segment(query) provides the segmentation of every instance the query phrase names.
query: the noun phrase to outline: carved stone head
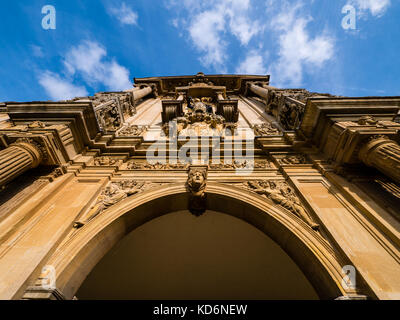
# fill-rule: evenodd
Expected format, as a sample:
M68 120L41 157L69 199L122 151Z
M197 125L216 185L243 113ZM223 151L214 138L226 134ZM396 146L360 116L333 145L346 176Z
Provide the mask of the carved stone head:
M189 172L188 177L187 185L189 190L193 195L198 196L203 196L201 195L205 193L204 192L206 186L207 172L205 168L191 168Z
M191 187L193 191L199 191L205 184L205 172L198 170L197 170L189 173L189 178L188 183L190 187Z

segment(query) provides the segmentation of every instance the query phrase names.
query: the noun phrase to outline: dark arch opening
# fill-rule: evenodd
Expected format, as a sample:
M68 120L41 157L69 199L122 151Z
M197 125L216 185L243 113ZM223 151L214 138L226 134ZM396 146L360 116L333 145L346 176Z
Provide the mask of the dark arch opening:
M154 219L142 225L126 236L107 253L91 272L81 286L76 295L80 299L160 299L165 300L178 299L318 299L318 295L299 268L280 246L260 230L238 218L214 211L208 211L201 217L195 217L187 211L177 211Z

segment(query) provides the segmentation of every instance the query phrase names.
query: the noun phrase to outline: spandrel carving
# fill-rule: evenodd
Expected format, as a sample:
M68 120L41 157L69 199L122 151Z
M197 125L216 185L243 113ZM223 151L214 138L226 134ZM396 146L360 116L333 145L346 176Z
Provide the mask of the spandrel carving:
M76 221L74 227L79 228L88 223L105 210L130 196L135 195L142 192L146 190L150 183L143 182L139 182L134 180L124 180L122 181L112 182L107 185L99 196L96 200L94 204L90 209L88 213L82 221Z
M312 229L317 230L319 229L319 225L312 220L303 207L299 199L292 188L284 181L275 181L265 180L263 181L251 181L247 182L246 186L250 191L255 192L266 197L270 199L275 203L279 205L288 210L300 218L308 224Z

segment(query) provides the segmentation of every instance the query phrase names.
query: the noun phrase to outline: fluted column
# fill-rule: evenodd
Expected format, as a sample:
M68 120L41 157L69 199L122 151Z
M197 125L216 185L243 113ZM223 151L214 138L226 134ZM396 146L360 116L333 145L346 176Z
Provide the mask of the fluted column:
M386 136L380 136L373 136L368 142L363 145L359 153L359 157L365 164L369 166L374 167L383 173L397 182L400 183L400 145L396 141L392 140Z
M139 100L152 93L153 92L153 88L151 86L147 86L143 88L138 90L134 90L132 93L132 97L133 101Z
M42 160L42 154L38 146L33 143L26 141L18 141L7 148L0 151L0 187L11 181L18 176L29 169L34 168L38 166Z
M268 99L268 96L269 90L263 87L261 87L253 83L250 83L249 85L249 89L254 93L259 96L265 99Z

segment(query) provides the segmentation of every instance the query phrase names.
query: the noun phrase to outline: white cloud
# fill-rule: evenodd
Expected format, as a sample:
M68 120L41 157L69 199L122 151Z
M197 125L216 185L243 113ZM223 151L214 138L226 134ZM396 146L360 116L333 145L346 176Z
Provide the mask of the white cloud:
M350 0L350 4L357 6L359 10L364 11L370 11L370 13L374 16L375 16L379 17L383 15L391 4L391 0Z
M174 10L176 14L172 19L177 26L177 18L180 26L188 31L190 40L201 55L200 60L202 64L219 72L226 72L228 62L232 55L229 50L233 43L232 36L248 52L244 59L240 61L235 70L236 73L248 73L265 74L269 70L280 85L300 85L305 72L309 71L309 73L322 67L329 61L333 59L334 53L335 41L328 33L318 30L316 34L312 34L308 29L313 19L304 13L304 5L302 0L295 1L281 0L266 0L262 3L266 9L267 18L261 20L261 16L257 12L257 6L261 3L254 0L206 0L202 1L190 0L168 0L169 9ZM267 42L261 37L266 29L269 33L266 39L273 38ZM270 66L266 71L266 56L268 58ZM263 47L268 47L269 53L263 51ZM257 38L258 44L250 40Z
M249 10L251 6L250 0L224 0L224 9L229 18L229 22L230 32L238 38L242 45L247 45L253 36L254 36L260 32L262 28L260 26L258 21L253 21L249 15Z
M33 56L38 58L42 58L44 57L44 53L42 47L36 45L32 45L30 46L32 51Z
M118 63L115 59L107 59L107 50L97 42L89 41L84 41L76 47L72 47L66 54L64 59L65 75L63 77L51 71L46 71L38 75L39 82L45 89L48 94L52 99L59 100L69 99L78 96L85 96L88 94L85 87L74 85L73 81L77 79L82 80L88 85L96 90L99 85L104 85L108 91L122 91L133 87L129 78L129 71Z
M106 49L96 42L89 41L85 41L76 47L72 47L68 53L66 54L64 64L68 73L72 75L79 73L87 83L93 87L99 84L103 84L109 91L116 91L129 89L132 85L129 79L129 71L124 67L120 65L113 59L111 61L106 59L107 53Z
M87 96L88 94L85 87L81 86L77 86L73 84L69 81L65 79L63 79L57 74L50 71L46 71L38 75L39 81L41 85L46 91L49 96L54 100L66 100L75 97L83 96Z
M271 23L271 27L277 36L279 46L278 59L271 67L275 79L277 79L280 85L301 85L303 74L306 68L313 69L322 67L325 63L333 58L334 54L334 44L335 42L333 38L323 33L314 37L310 35L307 29L308 24L312 21L311 17L303 16L299 14L300 4L288 6L286 5L282 6L281 11Z
M221 38L219 33L224 30L224 17L218 12L212 10L203 12L200 14L193 20L193 24L189 28L189 34L194 44L197 48L205 53L203 57L200 59L203 64L207 66L212 66L217 69L222 69L226 58L225 47L225 43Z
M249 74L262 75L267 73L267 71L265 67L264 66L264 60L262 56L258 53L255 51L251 51L247 56L243 62L237 67L236 72L238 74Z
M167 3L169 8L179 10L184 9L184 18L180 19L180 25L186 26L187 31L193 44L203 55L200 59L201 63L207 67L211 67L220 72L226 72L226 68L225 64L228 58L227 50L228 42L225 37L230 34L236 38L242 46L247 46L251 39L262 30L258 21L254 21L250 15L250 0L207 0L203 1L185 0L181 1L171 0ZM173 19L173 24L178 25L177 20Z
M133 11L133 9L129 7L123 2L120 7L110 7L108 10L109 14L117 18L120 22L120 23L130 25L137 25L138 21L138 16L137 12Z

